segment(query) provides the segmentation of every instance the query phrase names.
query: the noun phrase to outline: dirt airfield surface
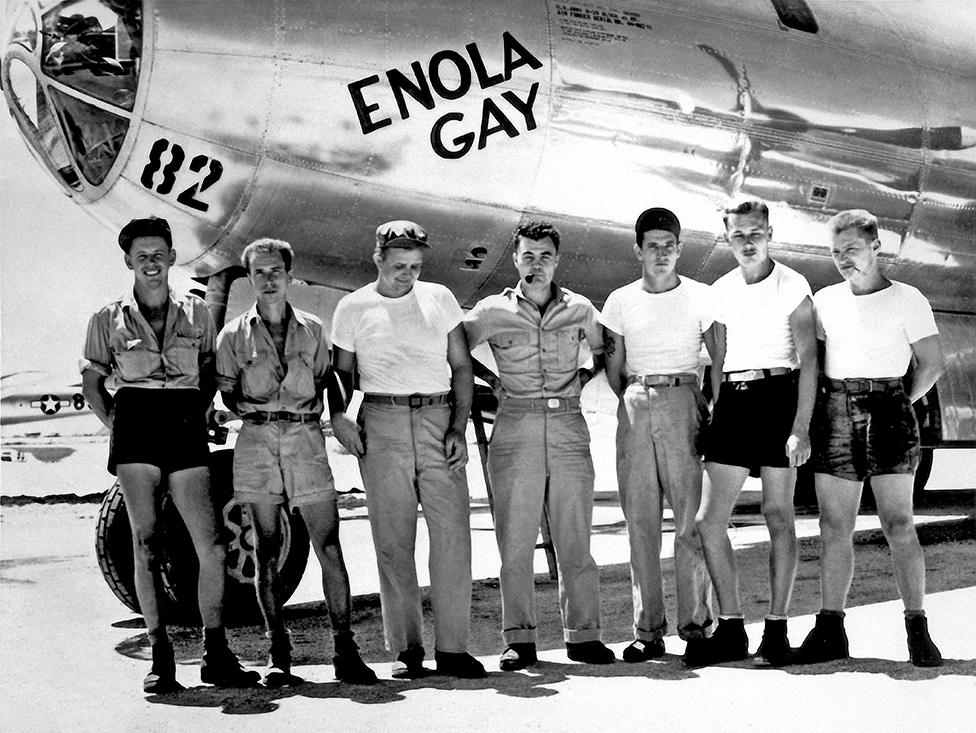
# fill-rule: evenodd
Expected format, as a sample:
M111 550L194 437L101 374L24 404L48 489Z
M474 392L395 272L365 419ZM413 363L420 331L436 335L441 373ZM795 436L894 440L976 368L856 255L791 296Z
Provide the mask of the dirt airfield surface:
M295 671L306 683L285 689L219 690L199 685L199 629L174 627L179 679L188 689L164 696L144 696L140 683L149 665L142 620L113 597L98 571L93 549L97 502L12 503L5 498L0 527L0 731L280 731L324 729L357 731L524 730L585 731L608 728L737 731L957 731L970 729L976 714L976 552L972 491L933 492L916 513L926 553L930 628L947 661L942 669L922 670L908 665L903 622L885 543L869 511L858 522L855 575L847 621L853 659L839 663L771 670L753 661L688 671L679 660L684 644L673 634L666 639L668 655L654 662L596 667L569 662L561 642L556 583L546 578L544 556L537 552L540 663L519 674L498 672L500 602L492 525L475 470L470 472L475 581L470 649L490 671L487 679L468 681L434 675L414 682L389 679L390 655L384 650L374 561L366 516L355 500L346 500L341 532L354 592L354 626L365 658L382 680L376 687L356 687L334 681L331 642L314 559L285 611L295 644ZM4 430L3 497L65 493L79 496L107 489L102 438L15 440ZM611 451L594 451L599 476L592 548L601 569L603 638L619 655L631 638L631 601L625 529L612 483ZM766 577L768 545L754 492L745 492L732 529L752 650L758 645L768 595ZM812 512L798 518L801 560L791 609L790 638L797 645L811 627L818 603L816 515ZM261 668L267 656L262 626L244 621L230 630L233 645L246 664ZM333 455L338 487L358 485L355 463ZM674 609L671 536L664 543L668 608ZM595 442L612 440L612 425L589 414ZM15 443L37 446L39 442L60 451L18 456ZM426 547L422 520L417 546L422 568ZM426 638L431 668L434 639Z

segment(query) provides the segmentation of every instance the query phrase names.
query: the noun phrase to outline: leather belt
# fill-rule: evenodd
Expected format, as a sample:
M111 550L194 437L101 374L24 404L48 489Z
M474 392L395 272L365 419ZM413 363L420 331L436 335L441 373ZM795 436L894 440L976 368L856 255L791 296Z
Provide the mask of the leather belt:
M368 393L364 395L364 402L416 408L434 405L441 405L448 404L449 400L449 393L436 394L432 395L417 394L409 395L393 395Z
M902 378L854 378L842 380L828 379L826 380L832 389L837 391L858 392L885 391L890 391L894 389L903 389L904 386Z
M570 397L554 397L522 398L504 397L499 404L500 409L515 409L529 411L539 411L554 410L565 411L578 410L580 406L580 401L578 396Z
M276 422L285 422L306 423L319 422L321 418L321 414L311 413L296 413L285 411L256 411L241 416L243 420L254 423L260 424Z
M697 384L698 380L697 375L684 373L679 374L668 374L630 375L627 379L627 384L640 384L646 388L651 387L673 387L688 384Z
M722 382L746 382L759 380L774 376L779 376L792 373L794 370L787 367L773 367L775 368L758 369L728 372L724 373L722 377Z

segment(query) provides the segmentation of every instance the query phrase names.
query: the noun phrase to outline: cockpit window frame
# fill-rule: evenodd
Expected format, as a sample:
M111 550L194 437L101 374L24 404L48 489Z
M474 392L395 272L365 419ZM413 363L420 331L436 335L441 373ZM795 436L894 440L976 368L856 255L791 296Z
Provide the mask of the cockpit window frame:
M18 44L7 50L4 57L2 85L13 117L26 141L31 152L44 166L65 192L72 196L84 193L86 179L83 178L71 153L59 121L55 121L54 132L57 136L58 143L66 154L68 166L60 167L48 152L42 140L42 133L16 98L10 78L11 61L23 63L34 76L35 83L44 97L50 114L54 115L53 108L44 84L38 79L34 54ZM73 180L69 181L63 172L63 168L70 168L73 173Z
M133 128L141 122L147 101L148 77L152 67L152 39L155 33L154 15L143 8L142 21L140 68L131 111L68 86L44 74L41 61L43 44L39 41L32 50L21 42L12 42L11 34L0 40L0 57L3 61L3 77L0 82L4 96L14 118L32 153L68 196L90 203L96 201L109 192L118 179L128 162L137 138ZM56 112L50 89L55 89L84 103L127 120L128 128L114 160L100 183L93 183L84 176L74 156L68 137ZM66 180L51 157L45 153L45 148L39 132L8 90L8 62L14 58L26 64L35 77L50 111L56 119L55 129L63 149L68 152L71 168L77 181L74 185ZM42 28L41 15L59 4L58 2L36 2L32 0L21 0L22 8L27 8L33 15L33 21L38 29Z

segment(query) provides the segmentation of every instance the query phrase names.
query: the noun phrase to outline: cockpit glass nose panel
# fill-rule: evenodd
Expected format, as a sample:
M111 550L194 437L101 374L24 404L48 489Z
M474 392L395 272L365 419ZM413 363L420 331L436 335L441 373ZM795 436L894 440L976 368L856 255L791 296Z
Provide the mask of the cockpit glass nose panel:
M15 19L12 27L11 42L20 44L30 51L34 51L36 47L37 37L37 27L35 21L34 15L29 7L23 6Z
M128 125L128 120L105 111L52 87L49 91L56 106L73 156L85 178L94 185L101 184L115 160L124 140Z
M25 63L13 58L9 65L10 92L18 108L27 118L27 124L32 127L28 135L53 169L67 185L76 190L81 188L78 176L71 164L71 160L59 134L57 123L50 110L44 94L35 77Z
M35 128L39 128L38 108L38 100L42 98L43 94L28 66L19 60L15 59L10 62L9 73L12 92L18 106L28 117L33 124Z
M73 89L129 111L133 109L140 67L142 32L141 3L128 0L80 0L63 2L43 15L41 69L47 76Z

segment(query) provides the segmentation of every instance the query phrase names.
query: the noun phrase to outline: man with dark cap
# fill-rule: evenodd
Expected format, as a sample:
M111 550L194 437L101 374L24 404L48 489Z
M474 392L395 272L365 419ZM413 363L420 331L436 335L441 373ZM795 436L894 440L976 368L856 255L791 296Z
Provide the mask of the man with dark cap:
M417 280L429 245L426 231L414 222L397 219L377 227L373 260L378 270L377 280L340 299L332 319L333 365L348 396L355 384L365 393L358 425L340 410L332 410L333 429L340 442L359 459L379 571L383 620L387 647L398 656L392 670L395 679L424 676L421 599L414 558L418 500L429 531L431 594L435 627L435 660L438 673L467 678L484 677L483 665L467 653L471 592L471 556L468 491L464 469L467 459L465 431L472 398L473 378L460 307L451 292L442 285Z
M624 661L640 662L665 654L663 637L667 630L661 572L662 512L665 495L672 510L675 529L674 548L678 635L691 647L706 636L712 621L710 584L694 519L701 500L702 476L700 434L708 418L708 409L700 388L699 361L703 341L710 355L716 352L709 286L678 275L675 268L681 253L680 222L668 208L648 208L636 220L634 252L643 269L641 278L609 294L600 318L604 331L606 368L609 384L618 397L617 473L621 502L628 528L634 607L634 641L623 652Z
M497 363L498 377L479 365L479 374L502 395L489 449L488 468L493 489L495 529L502 562L500 574L504 651L498 664L503 671L516 671L536 662L536 622L533 575L533 556L544 510L548 518L559 571L559 593L565 645L570 660L603 665L614 661L613 652L600 641L599 571L590 553L594 477L588 429L580 408L579 393L592 371L579 369L581 342L588 341L597 366L601 361L602 344L597 311L589 300L552 282L559 259L559 232L546 222L532 222L518 226L512 237L513 261L521 278L516 286L482 300L464 318L471 347L487 340Z
M96 312L90 319L84 353L83 392L93 411L111 431L108 470L119 479L133 536L136 593L152 649L152 667L143 684L144 692L161 693L182 689L176 680L173 648L161 619L162 585L160 573L162 532L158 524L157 489L165 485L189 531L200 565L198 592L200 612L204 625L204 652L200 680L220 686L248 686L258 683L259 673L244 670L227 645L222 619L225 578L225 553L209 489L209 449L205 415L215 391L214 357L215 326L204 301L190 294L177 294L169 289L168 273L176 257L168 222L152 217L130 221L119 233L119 244L134 278L133 291ZM112 376L118 389L113 397L104 383Z

